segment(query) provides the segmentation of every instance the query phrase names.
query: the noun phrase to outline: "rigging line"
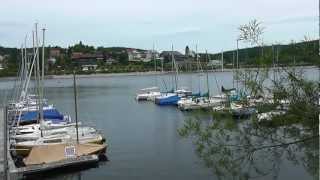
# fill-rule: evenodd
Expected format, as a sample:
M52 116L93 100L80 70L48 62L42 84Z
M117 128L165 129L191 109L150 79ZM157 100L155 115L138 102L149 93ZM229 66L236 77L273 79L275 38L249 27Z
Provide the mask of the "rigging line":
M35 50L35 51L32 63L30 69L30 70L27 81L27 85L25 89L25 94L28 94L28 87L32 73L32 70L36 68L34 68L35 64L36 58L38 51L39 50ZM21 118L22 110L20 110L19 115L17 122L17 126L19 126L20 120ZM22 101L24 101L26 97L26 95L22 97ZM13 124L15 124L14 122Z
M207 88L208 98L210 98L210 90L209 87L210 89L209 84L209 80L208 73L208 69L206 70L206 74ZM206 51L206 57L207 61L206 61L208 64L209 60L207 50Z
M168 91L168 90L164 79L162 78L161 78L165 87L166 91L167 93Z
M199 78L198 81L198 93L202 94L201 93L201 77L200 72L201 74L200 67L200 63L199 62L198 55L197 44L196 47L196 61L197 65L198 77Z
M220 93L219 84L216 77L215 72L213 73L216 84L217 89L218 93Z

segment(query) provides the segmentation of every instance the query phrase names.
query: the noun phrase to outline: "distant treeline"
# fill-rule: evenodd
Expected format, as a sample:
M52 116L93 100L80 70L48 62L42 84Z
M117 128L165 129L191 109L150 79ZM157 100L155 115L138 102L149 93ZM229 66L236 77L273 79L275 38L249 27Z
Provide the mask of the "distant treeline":
M245 66L257 66L260 64L268 64L277 63L280 65L295 65L293 64L300 65L320 65L319 46L319 40L314 40L312 41L308 41L296 43L292 43L285 45L276 44L271 46L255 47L249 48L239 49L238 54L239 64ZM231 51L227 51L223 53L224 64L231 64L236 61L237 53L236 49ZM212 54L208 55L209 59L205 54L200 54L202 62L208 59L216 60L220 60L222 55L220 52L216 54Z
M255 47L239 49L238 53L239 61L239 65L242 67L256 67L262 64L265 65L276 63L283 66L288 65L313 65L320 66L319 45L319 40L314 40L312 41L305 41L297 43L292 43L285 45L276 44L272 46ZM128 55L125 47L97 47L85 45L80 41L78 44L64 48L57 46L49 46L45 48L45 53L46 59L49 58L49 50L52 48L57 48L61 50L62 55L57 59L56 66L63 67L63 72L60 72L56 69L50 73L57 74L68 72L71 72L72 66L71 56L72 52L95 53L97 52L106 53L110 55L119 62L108 67L109 72L123 72L144 71L153 70L153 62L145 63L128 63ZM21 57L20 49L16 48L6 48L0 46L0 55L5 58L1 62L4 68L3 70L0 70L0 76L12 76L16 75L19 68L19 64ZM232 67L233 63L236 63L237 49L223 52L224 61L225 67ZM209 60L220 60L222 55L221 53L209 54L200 53L200 59L202 63L206 63ZM33 52L30 48L29 52ZM40 58L41 56L41 50L40 52Z

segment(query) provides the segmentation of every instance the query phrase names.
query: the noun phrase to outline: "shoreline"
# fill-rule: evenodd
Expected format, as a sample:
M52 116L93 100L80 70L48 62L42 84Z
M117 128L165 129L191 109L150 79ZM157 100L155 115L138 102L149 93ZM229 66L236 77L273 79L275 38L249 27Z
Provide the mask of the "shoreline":
M146 72L135 72L115 73L105 73L85 74L77 74L77 77L80 78L88 78L107 77L116 77L135 76L144 76L159 75L163 75L170 74L173 72L169 71L162 72L156 71L150 71ZM66 74L62 75L46 75L45 79L69 79L73 78L73 74ZM210 70L207 72L211 73L231 72L234 70L231 68L229 69L227 68L222 71L220 70L222 69ZM17 77L0 77L0 81L13 80L17 79L15 78ZM298 66L296 67L309 69L316 68L320 68L316 66ZM181 72L178 74L183 74L198 73L195 71L191 71L193 72ZM255 68L240 68L243 69L257 69Z

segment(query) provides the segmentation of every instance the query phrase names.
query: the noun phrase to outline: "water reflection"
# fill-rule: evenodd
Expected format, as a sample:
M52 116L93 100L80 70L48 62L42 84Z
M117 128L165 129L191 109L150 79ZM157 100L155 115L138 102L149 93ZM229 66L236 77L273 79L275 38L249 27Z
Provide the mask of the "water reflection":
M191 137L196 147L196 153L203 161L205 165L211 169L218 179L284 179L283 174L279 173L281 168L293 170L298 166L304 167L311 177L315 179L319 179L319 140L318 131L313 130L297 125L274 127L263 126L257 122L254 118L240 121L235 121L231 116L224 114L213 114L212 120L204 120L198 117L186 119L184 126L179 130L179 134L184 137ZM284 176L290 176L289 173Z
M46 179L50 180L50 179L69 180L81 180L85 177L82 175L90 171L91 171L96 168L100 168L105 165L105 162L98 162L100 163L91 166L83 167L85 166L78 167L61 169L52 171L44 172L40 174L30 175L32 176L27 176L23 179L30 180L41 180Z

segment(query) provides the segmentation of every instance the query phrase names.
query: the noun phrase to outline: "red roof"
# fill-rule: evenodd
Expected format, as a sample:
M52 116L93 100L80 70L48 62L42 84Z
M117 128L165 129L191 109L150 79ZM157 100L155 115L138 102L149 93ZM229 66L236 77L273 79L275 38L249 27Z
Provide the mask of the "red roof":
M71 59L75 60L78 59L91 59L104 58L103 54L92 54L86 53L86 54L79 52L76 52L72 53Z

